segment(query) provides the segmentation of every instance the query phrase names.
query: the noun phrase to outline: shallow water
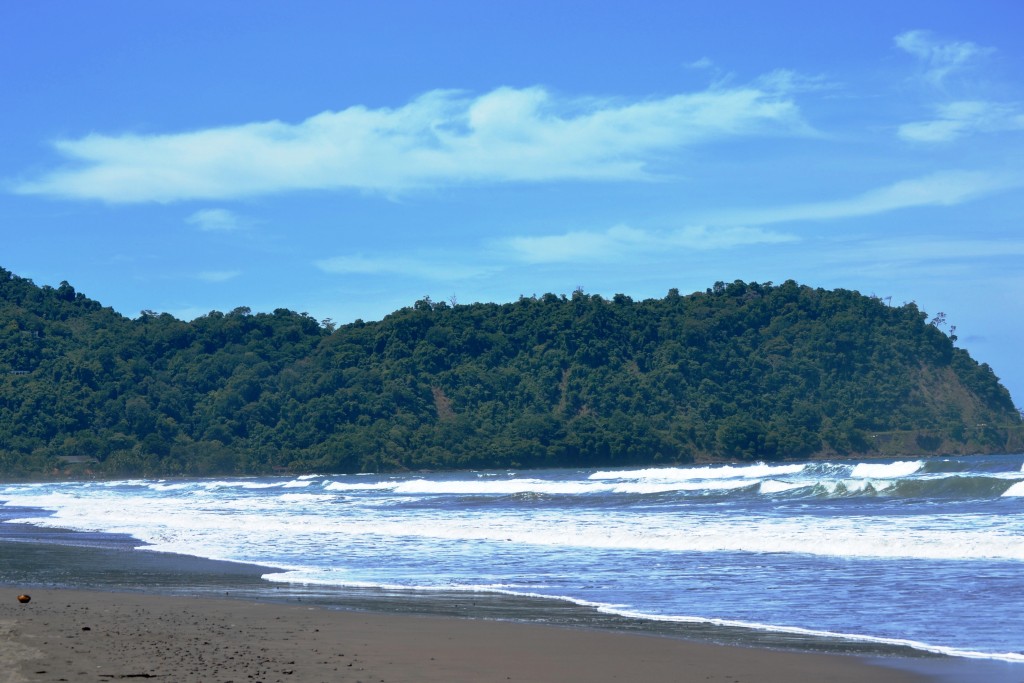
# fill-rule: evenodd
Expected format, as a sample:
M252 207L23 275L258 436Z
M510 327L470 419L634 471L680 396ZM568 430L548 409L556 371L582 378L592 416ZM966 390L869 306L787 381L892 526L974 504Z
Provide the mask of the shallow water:
M1006 661L1024 661L1024 624L1018 596L1024 593L1024 454L861 463L813 463L630 470L563 470L350 476L318 476L157 481L82 482L0 485L12 522L123 535L151 544L148 549L280 567L265 576L286 590L370 589L380 596L486 596L541 599L515 604L553 605L549 598L561 598L613 617L717 628L779 638L837 637L880 646L911 646L920 650Z

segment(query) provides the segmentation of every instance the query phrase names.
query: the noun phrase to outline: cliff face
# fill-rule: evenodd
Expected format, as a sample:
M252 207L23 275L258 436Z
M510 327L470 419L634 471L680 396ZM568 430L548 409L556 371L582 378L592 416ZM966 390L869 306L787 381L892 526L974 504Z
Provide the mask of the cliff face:
M796 284L719 283L704 292L636 302L621 294L609 300L584 294L522 298L517 303L450 306L424 299L375 323L356 322L337 329L288 310L254 314L245 307L184 322L151 311L129 320L63 284L59 288L39 287L0 268L0 476L21 476L68 471L69 456L83 456L73 467L114 475L268 472L278 468L350 471L405 468L574 466L807 457L816 455L937 453L998 451L1020 445L1021 418L991 369L976 362L914 304L893 307L851 291L814 289Z

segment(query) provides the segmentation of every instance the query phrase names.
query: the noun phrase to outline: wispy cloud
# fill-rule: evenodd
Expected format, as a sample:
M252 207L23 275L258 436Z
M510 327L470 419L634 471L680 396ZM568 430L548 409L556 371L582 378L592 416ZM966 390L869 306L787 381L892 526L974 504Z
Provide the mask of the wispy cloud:
M246 227L246 222L233 212L225 209L216 208L196 211L185 219L186 223L193 225L204 231L229 231L236 230Z
M691 62L683 64L683 67L689 69L701 70L714 68L715 66L714 62L709 58L705 56Z
M901 181L865 192L853 198L724 213L707 219L713 223L747 225L763 225L795 221L822 220L833 220L871 215L915 207L956 205L987 195L1024 185L1024 176L978 171L946 171Z
M959 101L937 107L936 117L929 120L908 123L899 127L898 134L903 139L914 142L935 143L949 142L974 133L987 133L1017 130L1024 130L1024 114L1020 113L1019 108L1012 105L981 101Z
M466 279L482 277L492 273L495 268L484 265L464 265L445 258L439 254L423 254L415 256L368 256L360 254L334 257L316 261L314 265L322 271L335 274L368 275L397 275L439 281Z
M241 275L241 271L235 270L229 271L205 271L197 274L196 278L200 280L212 283L218 283L227 281L235 278Z
M1014 238L959 239L944 237L937 237L926 240L897 237L899 238L868 240L864 241L855 249L845 248L834 252L839 259L853 254L872 259L955 260L973 259L988 260L1003 257L1011 257L1024 256L1024 239Z
M389 193L456 183L640 180L656 176L651 166L665 151L731 137L765 134L806 134L810 131L788 89L793 79L772 78L770 82L634 101L593 98L561 98L540 87L518 89L503 87L478 96L443 90L431 91L401 107L372 109L361 106L321 113L296 124L274 121L164 135L92 135L53 142L57 151L80 166L55 171L14 187L18 193L113 202L168 202L192 199L226 199L286 191L351 189Z
M737 227L711 228L704 226L693 226L666 232L647 231L625 226L616 226L604 231L577 231L554 235L513 237L498 242L496 246L516 259L529 263L588 262L600 261L611 262L633 255L660 253L670 250L683 250L688 251L732 248L742 246L796 241L796 237L759 228Z
M877 278L888 281L898 278L938 277L983 278L999 277L1006 272L1020 273L1016 265L1024 254L1024 240L1016 238L957 239L937 235L929 239L894 237L890 239L876 239L845 243L839 248L827 249L822 252L824 262L832 273L845 272L860 278Z
M836 83L830 81L822 76L813 76L804 74L788 69L776 69L757 78L754 84L767 91L794 93L805 92L813 92L834 90L838 87Z
M517 259L532 263L546 263L574 261L608 260L623 252L641 248L650 241L649 235L643 231L625 226L615 226L603 232L589 231L575 231L554 235L512 237L497 242L497 247L505 251Z
M345 255L316 261L314 266L327 273L346 275L398 276L437 281L449 281L487 278L524 266L560 263L577 265L621 262L624 257L638 259L665 254L728 249L745 246L783 243L797 241L795 236L759 228L694 226L668 231L650 231L619 225L603 231L578 231L536 236L517 236L494 240L462 254L435 252L380 255Z
M965 68L980 58L990 54L995 50L967 41L941 41L932 32L925 30L911 30L898 35L894 39L897 46L919 60L924 67L923 78L932 85L940 87L949 75Z

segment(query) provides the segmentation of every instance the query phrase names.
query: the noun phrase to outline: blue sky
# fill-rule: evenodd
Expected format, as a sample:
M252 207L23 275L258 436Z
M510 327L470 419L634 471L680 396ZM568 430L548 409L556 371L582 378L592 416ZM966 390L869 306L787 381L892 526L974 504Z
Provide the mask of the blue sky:
M41 285L67 280L80 291L133 318L146 308L188 320L213 310L287 308L336 321L373 320L421 298L503 302L546 292L624 293L638 299L706 289L716 281L796 281L816 287L853 289L948 316L964 348L994 368L1019 405L1024 403L1024 369L1019 350L1024 333L1024 49L1024 2L896 2L480 2L70 2L0 0L0 83L5 94L0 129L0 265Z

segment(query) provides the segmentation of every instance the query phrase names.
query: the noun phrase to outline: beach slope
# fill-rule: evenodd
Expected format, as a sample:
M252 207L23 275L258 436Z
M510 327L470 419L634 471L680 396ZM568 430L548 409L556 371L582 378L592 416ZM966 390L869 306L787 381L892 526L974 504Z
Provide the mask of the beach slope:
M36 589L29 604L19 604L13 591L4 592L0 612L0 683L35 681L102 681L155 678L178 683L207 682L391 682L500 683L520 680L535 683L671 682L692 681L771 682L809 681L898 683L925 680L912 673L877 667L858 657L799 653L698 643L664 637L483 620L369 613L230 599Z

